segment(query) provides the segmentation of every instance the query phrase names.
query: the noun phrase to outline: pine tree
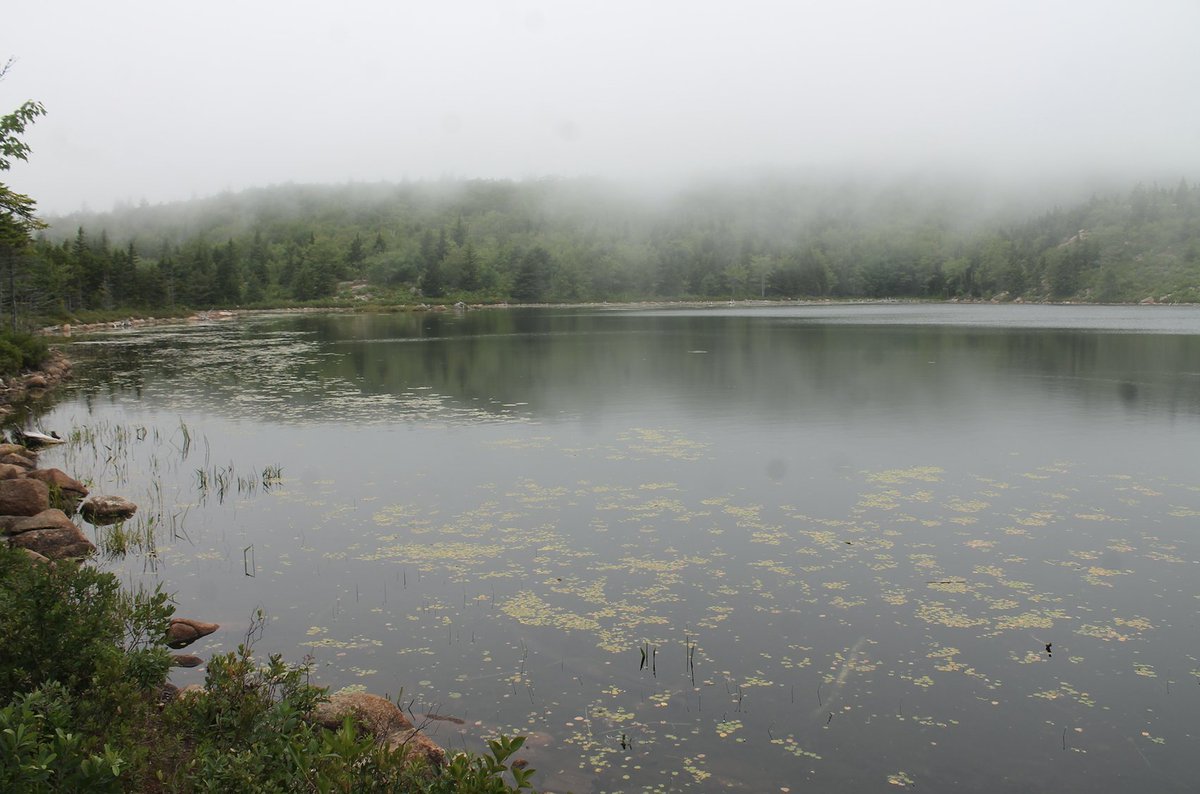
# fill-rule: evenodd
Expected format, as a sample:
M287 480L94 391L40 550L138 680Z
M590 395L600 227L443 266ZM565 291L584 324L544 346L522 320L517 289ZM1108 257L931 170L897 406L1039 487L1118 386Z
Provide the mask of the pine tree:
M458 286L463 291L472 292L480 289L480 267L479 258L475 251L474 246L468 242L463 251L461 268L459 273Z
M552 261L550 255L544 248L537 246L525 254L521 259L512 288L512 297L520 302L531 303L541 302L545 297L548 290Z
M445 288L444 277L440 260L433 260L426 268L420 282L422 293L428 297L443 297L445 294Z
M225 246L214 253L214 300L225 305L240 303L242 282L241 269L236 248L231 238Z
M362 264L366 257L365 248L360 234L356 233L350 245L345 257L346 264L351 273L357 276L360 272Z

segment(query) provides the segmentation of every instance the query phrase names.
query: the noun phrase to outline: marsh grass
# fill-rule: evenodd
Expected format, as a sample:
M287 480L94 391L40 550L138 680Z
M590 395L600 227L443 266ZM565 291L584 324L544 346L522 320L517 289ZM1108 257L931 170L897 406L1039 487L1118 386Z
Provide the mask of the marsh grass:
M121 559L131 553L156 560L158 556L157 535L159 524L156 515L138 516L129 520L106 526L97 527L97 546L103 556L109 559Z
M211 446L206 435L199 433L181 418L174 427L120 423L104 420L80 424L65 435L66 443L55 449L63 457L59 465L93 489L110 493L123 491L139 505L135 517L111 526L95 528L95 542L103 559L119 560L131 555L142 558L147 569L156 570L163 543L192 542L186 527L191 509L213 499L219 504L232 497L249 498L268 491L282 483L282 466L275 464L257 469L239 466L232 462L225 466L210 465ZM196 456L198 446L204 457L203 466L196 468L191 490L179 476L190 459ZM51 495L67 511L76 505L68 504L61 493ZM129 493L128 489L136 482L143 482L143 493Z
M234 463L230 462L227 466L199 468L195 470L195 484L202 503L211 497L215 497L218 503L222 503L230 496L250 497L261 491L267 492L282 483L282 465L268 465L259 472L252 471L239 473Z

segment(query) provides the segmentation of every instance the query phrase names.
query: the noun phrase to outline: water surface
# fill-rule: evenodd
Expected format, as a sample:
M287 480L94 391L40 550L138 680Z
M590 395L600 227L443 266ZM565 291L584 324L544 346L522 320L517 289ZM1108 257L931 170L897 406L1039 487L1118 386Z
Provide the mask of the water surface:
M121 557L101 529L106 562L132 584L160 582L176 594L180 613L223 623L200 653L233 649L258 607L270 618L258 651L313 658L318 682L397 696L416 714L451 714L466 724L432 721L427 729L446 746L476 748L495 731L528 734L527 756L550 791L879 790L892 784L929 790L1194 791L1200 682L1196 529L1200 518L1200 310L1165 308L881 305L689 310L532 310L413 315L267 315L104 335L72 345L79 375L40 424L77 438L44 460L140 503L141 536ZM282 467L282 481L262 484L264 469Z

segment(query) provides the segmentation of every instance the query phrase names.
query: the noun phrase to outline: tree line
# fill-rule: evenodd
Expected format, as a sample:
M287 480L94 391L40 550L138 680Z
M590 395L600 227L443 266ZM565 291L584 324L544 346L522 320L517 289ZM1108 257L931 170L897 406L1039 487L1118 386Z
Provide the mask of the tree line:
M880 298L1136 301L1148 298L1196 302L1200 293L1200 194L1184 180L1171 187L1139 185L1021 218L973 216L961 198L917 186L870 191L852 186L810 186L790 182L711 185L649 200L588 179L383 185L282 186L169 205L133 207L57 219L21 252L7 302L39 315L65 316L88 310L205 308L334 300L401 302L449 300L551 302L689 299Z

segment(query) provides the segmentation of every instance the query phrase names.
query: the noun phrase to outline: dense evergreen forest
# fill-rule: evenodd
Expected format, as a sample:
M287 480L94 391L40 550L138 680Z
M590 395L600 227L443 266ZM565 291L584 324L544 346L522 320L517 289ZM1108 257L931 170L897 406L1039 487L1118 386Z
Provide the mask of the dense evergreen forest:
M1200 300L1200 192L1183 180L1169 187L1142 184L1034 213L983 209L970 193L914 184L870 188L852 183L809 185L780 178L709 183L655 198L591 180L488 181L322 186L284 185L199 200L56 218L8 268L3 303L31 316L66 319L93 310L140 312L335 301L390 303L465 301L561 302L687 299L880 298L1194 302Z

